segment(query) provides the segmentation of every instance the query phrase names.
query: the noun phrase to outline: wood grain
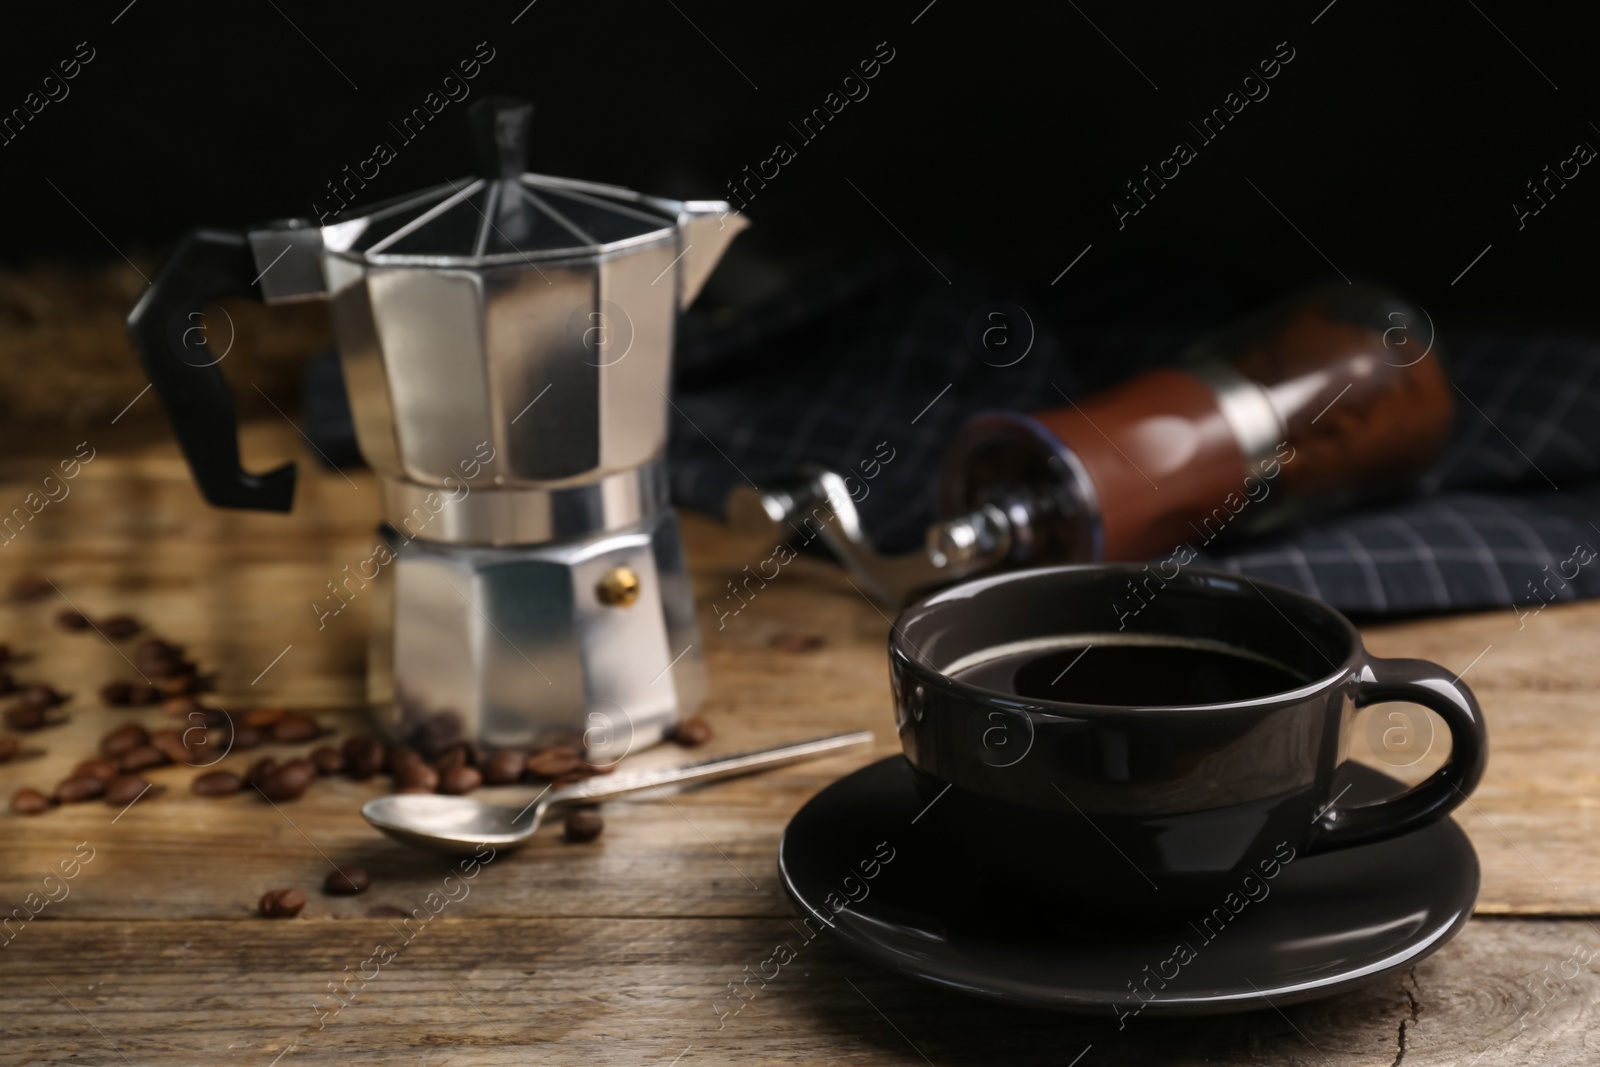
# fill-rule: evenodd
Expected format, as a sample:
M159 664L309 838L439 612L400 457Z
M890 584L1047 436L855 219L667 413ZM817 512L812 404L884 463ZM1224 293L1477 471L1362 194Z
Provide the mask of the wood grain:
M365 914L374 905L413 909L443 878L444 864L389 843L362 823L356 809L381 786L326 779L281 812L249 796L207 801L187 793L188 767L150 772L167 789L123 811L92 802L29 819L0 811L0 911L19 905L81 840L97 850L70 890L0 952L10 1011L0 1022L0 1062L178 1063L291 1060L461 1063L690 1063L1068 1063L1088 1044L1092 1063L1394 1063L1404 1023L1406 1064L1568 1063L1592 1060L1596 977L1569 964L1575 945L1600 946L1590 922L1476 920L1455 944L1408 976L1324 1003L1205 1021L1138 1020L1119 1034L1114 1022L996 1009L859 966L821 941L719 1032L712 1003L791 929L792 911L775 883L775 846L786 821L811 794L850 769L895 751L884 648L890 622L829 565L800 558L720 627L708 605L772 546L739 541L703 518L684 520L712 688L704 714L717 731L704 755L850 729L874 730L875 749L706 788L660 803L607 804L607 832L590 846L564 845L550 828L527 850L501 857L335 1020L319 1031L310 1006L394 928ZM101 709L94 694L103 681L138 677L123 654L134 644L56 631L49 620L69 603L95 617L128 610L189 650L216 679L215 702L233 711L277 702L307 708L339 732L360 731L366 604L359 599L320 630L310 605L340 568L370 550L378 497L369 474L324 472L302 458L299 500L292 516L221 512L203 505L171 443L136 426L90 433L98 454L59 501L0 547L0 586L17 573L46 573L62 594L32 605L0 601L0 638L23 656L14 673L73 691L63 723L26 736L24 757L0 767L0 794L27 783L49 788L117 722L163 723L160 712ZM1492 732L1490 774L1459 817L1483 859L1482 915L1587 916L1600 911L1600 857L1592 847L1600 798L1600 728L1588 695L1600 687L1600 604L1553 607L1520 623L1512 611L1364 627L1377 655L1427 657L1465 675L1480 697ZM19 502L83 435L41 433L27 440L0 434L0 509ZM281 419L246 426L247 462L259 470L304 451ZM252 910L264 889L300 885L312 898L302 919L268 923ZM335 899L315 891L333 865L366 866L376 885L363 897ZM1368 744L1364 716L1352 737L1352 756L1414 780L1444 757L1443 739L1415 766L1397 769ZM631 766L685 758L671 746L628 757ZM815 651L783 651L794 634L822 639ZM1556 994L1533 989L1565 964Z

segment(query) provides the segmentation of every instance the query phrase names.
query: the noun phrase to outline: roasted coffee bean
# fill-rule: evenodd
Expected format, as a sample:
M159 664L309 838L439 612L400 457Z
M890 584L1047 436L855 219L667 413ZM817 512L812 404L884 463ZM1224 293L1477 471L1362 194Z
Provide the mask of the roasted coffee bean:
M435 793L438 789L440 778L439 774L430 764L419 761L403 765L395 775L396 791L404 793Z
M198 689L197 680L193 674L177 674L158 677L155 683L160 692L166 696L176 696L192 694Z
M259 909L262 916L269 918L292 918L299 914L307 902L305 894L300 889L288 888L271 890L262 896L259 902Z
M159 729L152 734L151 744L165 756L168 762L183 764L189 763L192 757L179 730L173 729Z
M126 707L132 704L133 683L122 681L113 681L102 686L100 690L100 697L103 704L110 707Z
M131 750L140 746L149 744L150 740L148 732L137 723L127 723L110 731L101 739L100 748L102 755L111 760L116 760Z
M230 730L225 727L219 728L219 733L226 745L231 738L231 747L228 751L247 751L257 748L262 744L264 739L261 731L246 725L236 725Z
M55 588L48 578L36 575L19 575L12 580L9 587L10 598L18 601L34 601L49 595Z
M160 676L176 671L183 661L181 648L167 644L159 639L153 638L142 642L135 648L134 661L135 665L143 674Z
M565 746L557 746L537 752L529 757L526 764L526 770L536 778L549 779L575 771L582 763L581 758L576 750Z
M0 642L0 665L10 662L13 657L13 652L9 644Z
M704 744L712 738L713 732L710 724L700 717L694 717L678 724L672 735L672 740L678 744L687 747L696 747Z
M465 795L477 789L482 783L482 774L474 767L463 765L441 774L438 791L448 795Z
M784 632L773 636L769 641L769 647L779 651L800 654L814 651L825 646L826 640L821 635Z
M45 724L46 718L44 710L40 708L24 704L20 704L7 709L4 713L4 720L7 726L14 730L23 731L29 731L40 728Z
M363 892L370 887L371 879L367 871L359 867L347 867L342 869L337 869L329 874L325 880L323 888L325 893L332 895L355 895Z
M415 750L403 745L394 745L387 748L385 755L384 771L390 775L397 776L402 769L409 766L426 763L425 759Z
M287 709L280 707L262 707L250 709L243 714L243 723L261 729L266 729L271 727L285 716Z
M564 836L566 841L573 843L585 843L595 839L603 832L604 822L598 811L587 808L580 808L567 815L564 822Z
M506 748L495 750L488 758L483 770L485 784L495 785L515 783L519 781L527 763L527 754L523 749Z
M345 759L341 752L331 746L320 746L311 752L309 758L321 775L330 775L338 773L344 769Z
M442 776L458 768L470 765L468 750L461 743L449 747L438 757L434 765Z
M4 671L0 671L0 696L11 696L18 692L19 688L13 676L8 672Z
M161 699L162 709L165 715L176 718L186 718L197 713L203 713L208 710L193 696L184 695Z
M154 705L161 702L163 694L159 688L153 685L137 684L130 688L129 703L134 706L145 706Z
M121 640L132 636L142 630L142 624L131 615L123 614L117 614L104 619L100 622L99 627L101 633L111 640Z
M227 770L213 770L197 776L191 783L191 791L198 795L211 797L228 795L239 793L244 783L238 774Z
M20 742L14 737L0 737L0 763L8 762L16 756L20 748Z
M96 758L90 758L82 761L72 770L71 777L97 777L104 781L109 781L118 775L119 771L117 764L112 760Z
M159 788L153 786L144 778L136 774L115 777L105 787L104 798L107 803L116 806L124 806L130 804L149 791L153 791Z
M86 776L65 779L56 786L54 796L60 803L75 803L95 798L104 794L108 782L95 777Z
M374 738L366 737L355 737L345 741L341 748L346 760L345 773L354 780L363 781L372 778L384 765L386 754L383 744Z
M38 708L42 710L47 710L63 703L67 700L66 696L58 692L48 685L35 683L23 687L18 698L22 705Z
M30 815L36 815L50 809L53 804L51 798L34 788L25 787L15 791L12 795L10 801L11 810L17 814Z
M315 721L300 713L291 711L287 713L270 727L270 731L273 741L283 744L297 744L317 738L322 734L321 728Z
M267 799L275 802L297 800L303 795L317 776L316 766L306 759L293 759L267 773L257 785L261 792Z
M146 744L134 748L123 754L119 761L119 769L125 774L131 774L171 762L170 758L158 747L152 744Z
M89 629L92 625L89 619L78 611L71 609L65 609L57 614L55 620L58 627L69 632L79 632Z
M277 768L277 760L273 757L267 756L261 758L249 765L243 776L243 784L247 786L257 786L271 773Z

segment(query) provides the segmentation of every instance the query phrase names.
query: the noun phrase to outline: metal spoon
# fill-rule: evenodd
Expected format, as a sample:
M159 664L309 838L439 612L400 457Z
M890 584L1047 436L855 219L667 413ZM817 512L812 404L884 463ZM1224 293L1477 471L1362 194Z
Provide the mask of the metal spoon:
M403 843L454 854L472 853L484 843L499 848L515 847L530 839L550 810L567 804L607 799L650 788L715 780L827 755L873 741L871 732L855 732L693 763L593 778L543 794L521 809L490 804L467 797L424 794L394 794L365 803L361 813L375 828Z

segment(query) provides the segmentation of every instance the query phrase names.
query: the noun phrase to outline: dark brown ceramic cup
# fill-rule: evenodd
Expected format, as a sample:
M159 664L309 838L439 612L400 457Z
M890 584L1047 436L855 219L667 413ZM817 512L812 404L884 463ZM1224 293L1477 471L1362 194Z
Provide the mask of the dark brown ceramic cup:
M1311 855L1405 834L1443 818L1473 791L1486 768L1487 740L1481 712L1471 691L1447 669L1422 659L1381 659L1367 653L1355 628L1337 610L1293 591L1228 573L1191 569L1157 582L1148 569L1132 564L1071 566L1022 571L968 581L918 601L903 611L889 638L892 684L903 750L919 777L933 823L943 819L950 838L977 862L1002 863L1059 879L1094 867L1110 876L1104 885L1194 886L1286 856ZM1434 711L1447 725L1452 749L1445 764L1424 782L1377 803L1343 803L1338 784L1347 733L1358 708L1386 701L1410 701ZM1051 700L1047 675L1071 663L1065 652L1096 645L1118 649L1115 672L1086 676L1095 702ZM1059 656L1027 686L1008 684L993 664ZM1168 704L1147 700L1150 693L1187 691L1233 692L1233 700ZM1198 661L1195 677L1159 677L1160 666L1186 663ZM1226 676L1230 663L1249 668L1248 685ZM1262 692L1263 678L1284 680Z

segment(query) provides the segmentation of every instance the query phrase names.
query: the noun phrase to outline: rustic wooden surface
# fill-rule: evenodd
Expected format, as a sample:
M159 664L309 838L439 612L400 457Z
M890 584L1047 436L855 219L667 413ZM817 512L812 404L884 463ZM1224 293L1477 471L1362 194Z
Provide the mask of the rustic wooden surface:
M847 729L872 729L875 749L684 794L670 804L611 803L604 837L589 846L564 845L551 827L530 848L498 858L343 1009L331 991L394 934L392 920L365 917L375 905L411 910L439 885L446 868L370 832L355 809L381 785L325 780L280 812L248 796L206 801L188 794L189 767L150 772L167 790L121 810L90 802L31 819L0 812L0 912L19 905L81 841L95 850L70 888L0 950L0 1063L345 1063L529 1063L1040 1063L1093 1063L1550 1064L1600 1061L1600 1039L1592 1038L1600 981L1581 961L1600 952L1600 859L1591 845L1600 801L1600 732L1589 695L1600 685L1600 604L1549 608L1520 622L1511 611L1366 628L1367 643L1379 655L1429 657L1466 676L1483 702L1493 741L1489 775L1459 816L1484 864L1479 916L1453 944L1409 973L1321 1003L1206 1020L1071 1018L991 1007L869 969L820 940L719 1030L716 1011L729 983L786 936L793 913L775 880L776 839L793 811L832 779L895 750L883 648L888 622L832 570L802 558L720 630L708 609L702 619L716 752ZM0 638L26 657L14 673L75 692L62 723L27 736L25 756L0 768L0 794L29 783L48 790L117 721L164 725L161 712L101 709L94 694L103 681L137 677L117 647L93 634L60 634L48 621L69 602L93 617L131 610L217 675L215 702L233 711L278 702L308 709L340 731L359 731L366 604L359 599L319 631L311 606L340 568L369 554L377 501L370 475L321 472L302 460L298 506L291 517L216 512L202 505L166 435L132 420L74 436L0 434L0 506L9 511L83 438L98 451L71 487L0 549L0 582L22 572L47 574L62 592L36 604L0 603ZM693 518L685 524L698 595L704 608L733 573L770 552ZM303 451L284 420L250 424L245 451L256 468ZM306 888L311 901L300 919L268 923L253 914L260 893L282 885ZM333 862L367 867L376 885L360 898L327 898L316 891ZM773 639L795 633L824 639L816 651L780 651ZM1357 728L1353 754L1393 773ZM659 750L630 757L631 765L679 759L682 752ZM1436 750L1400 776L1418 778L1442 757Z

